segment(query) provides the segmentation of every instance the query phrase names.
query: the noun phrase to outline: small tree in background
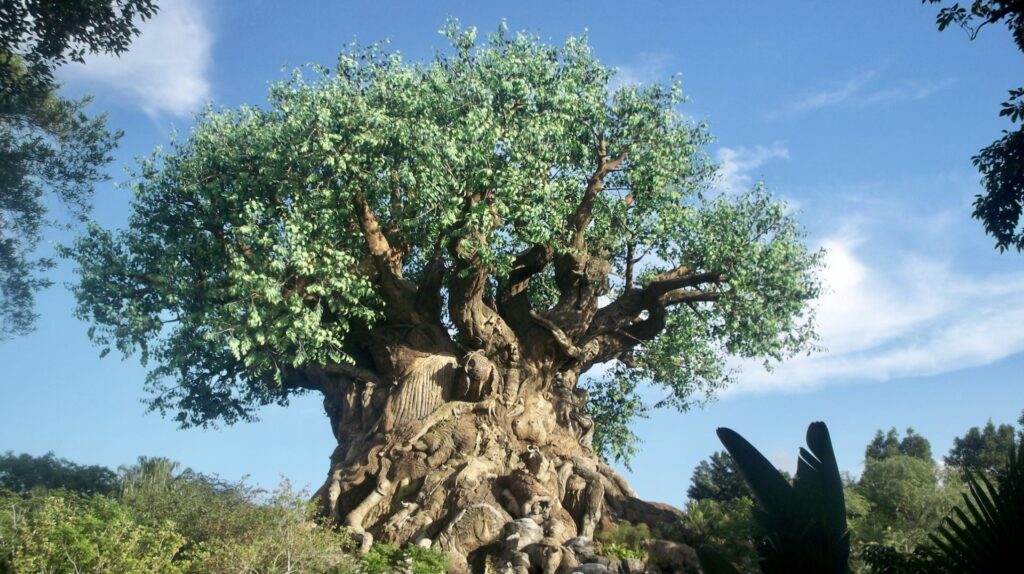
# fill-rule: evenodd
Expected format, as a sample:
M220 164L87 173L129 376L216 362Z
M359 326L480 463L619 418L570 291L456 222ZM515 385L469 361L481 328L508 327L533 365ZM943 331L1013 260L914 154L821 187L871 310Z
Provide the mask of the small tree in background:
M98 465L82 465L57 457L51 452L39 458L26 454L15 455L10 451L0 457L0 489L6 489L24 496L34 489L62 489L85 494L111 494L117 491L118 483L116 474L108 468Z
M687 495L690 500L698 500L709 499L723 502L743 497L750 497L751 493L732 457L728 452L719 451L712 454L708 460L701 461L695 469L693 473Z
M954 444L944 459L946 464L966 472L984 473L991 478L999 478L1005 470L1007 462L1007 455L1014 447L1016 443L1015 428L1010 424L1000 424L997 428L990 419L983 428L971 427L963 436L954 438Z
M894 456L906 456L932 461L932 453L929 441L920 435L916 434L912 428L908 428L904 437L900 440L899 435L894 426L884 436L881 430L876 431L874 438L867 446L865 450L865 457L867 461L883 459Z

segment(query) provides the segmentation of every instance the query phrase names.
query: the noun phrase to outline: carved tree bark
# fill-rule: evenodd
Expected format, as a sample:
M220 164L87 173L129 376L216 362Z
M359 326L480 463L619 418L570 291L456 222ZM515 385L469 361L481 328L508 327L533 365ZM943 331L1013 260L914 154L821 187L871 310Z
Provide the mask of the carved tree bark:
M665 309L673 304L715 300L714 290L705 290L726 280L721 274L678 269L654 278L641 288L632 285L613 303L599 310L597 299L608 292L609 262L588 255L584 232L603 177L626 157L624 152L611 161L602 155L570 223L574 233L573 253L556 255L549 246L536 245L520 254L492 301L485 298L489 275L474 255L456 241L449 250L450 270L437 251L418 286L402 278L401 260L365 203L357 197L359 223L367 242L368 264L374 266L387 307L387 320L369 329L352 356L360 357L356 365L338 364L303 373L304 386L321 390L337 444L326 481L316 495L324 513L356 534L367 547L373 539L396 543L431 543L452 555L454 571L467 571L489 560L515 572L569 571L577 559L562 546L574 537L591 538L603 521L649 522L678 518L678 510L639 501L626 482L597 457L590 444L595 424L584 414L587 392L576 385L581 374L596 363L620 357L663 330ZM551 310L533 310L526 293L531 278L551 266L561 294ZM452 331L442 323L441 302L445 300ZM467 201L467 210L483 199L476 195Z

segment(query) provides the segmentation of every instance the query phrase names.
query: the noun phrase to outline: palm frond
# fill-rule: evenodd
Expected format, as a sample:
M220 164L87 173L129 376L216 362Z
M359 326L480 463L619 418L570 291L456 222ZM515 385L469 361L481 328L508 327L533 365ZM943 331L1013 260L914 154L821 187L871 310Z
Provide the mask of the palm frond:
M963 503L947 516L936 532L929 537L932 543L932 557L948 572L973 573L1006 571L1010 564L1017 563L1021 544L1024 539L1024 440L1010 454L1006 473L996 485L983 474L969 473L967 477L968 490L963 495Z

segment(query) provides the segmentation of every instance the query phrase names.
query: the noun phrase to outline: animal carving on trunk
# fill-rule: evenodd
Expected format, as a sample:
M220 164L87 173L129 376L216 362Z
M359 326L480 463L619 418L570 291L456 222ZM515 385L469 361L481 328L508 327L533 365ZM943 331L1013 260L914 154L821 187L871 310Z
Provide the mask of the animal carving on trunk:
M458 399L472 402L481 401L494 395L501 386L501 378L499 370L493 362L489 360L482 351L472 351L466 355L462 362L457 382L458 391L456 395Z

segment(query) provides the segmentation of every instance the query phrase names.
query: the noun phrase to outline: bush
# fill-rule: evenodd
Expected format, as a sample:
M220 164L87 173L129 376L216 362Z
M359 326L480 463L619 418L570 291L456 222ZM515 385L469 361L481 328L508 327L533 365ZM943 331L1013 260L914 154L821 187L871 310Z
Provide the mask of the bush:
M0 499L4 520L0 524L0 561L9 571L17 573L73 573L176 574L187 572L190 565L188 561L175 559L187 540L174 530L173 523L165 522L150 526L136 522L130 510L122 503L104 496L83 496L63 490L22 498L9 493Z
M185 469L166 459L142 457L136 465L120 469L120 481L110 486L111 496L85 495L64 490L47 490L31 480L23 481L24 493L0 489L0 574L143 573L170 574L393 574L443 574L449 567L448 557L440 551L411 545L398 549L379 544L363 557L354 557L352 540L347 533L316 521L307 493L294 492L287 481L270 493L239 483L230 483ZM77 467L48 455L61 468Z
M448 571L449 563L448 557L442 552L431 548L425 548L411 544L399 549L387 544L374 544L368 552L360 557L359 564L359 574L443 574Z
M722 555L735 565L741 571L757 571L756 565L758 557L753 543L761 531L753 517L754 502L748 496L735 499L723 502L712 499L693 500L686 506L686 516L683 524L695 539L696 545L709 544L716 546Z
M632 525L628 523L600 531L596 539L601 543L600 553L611 558L622 558L637 559L645 562L649 559L646 549L646 543L650 541L652 536L647 524Z

